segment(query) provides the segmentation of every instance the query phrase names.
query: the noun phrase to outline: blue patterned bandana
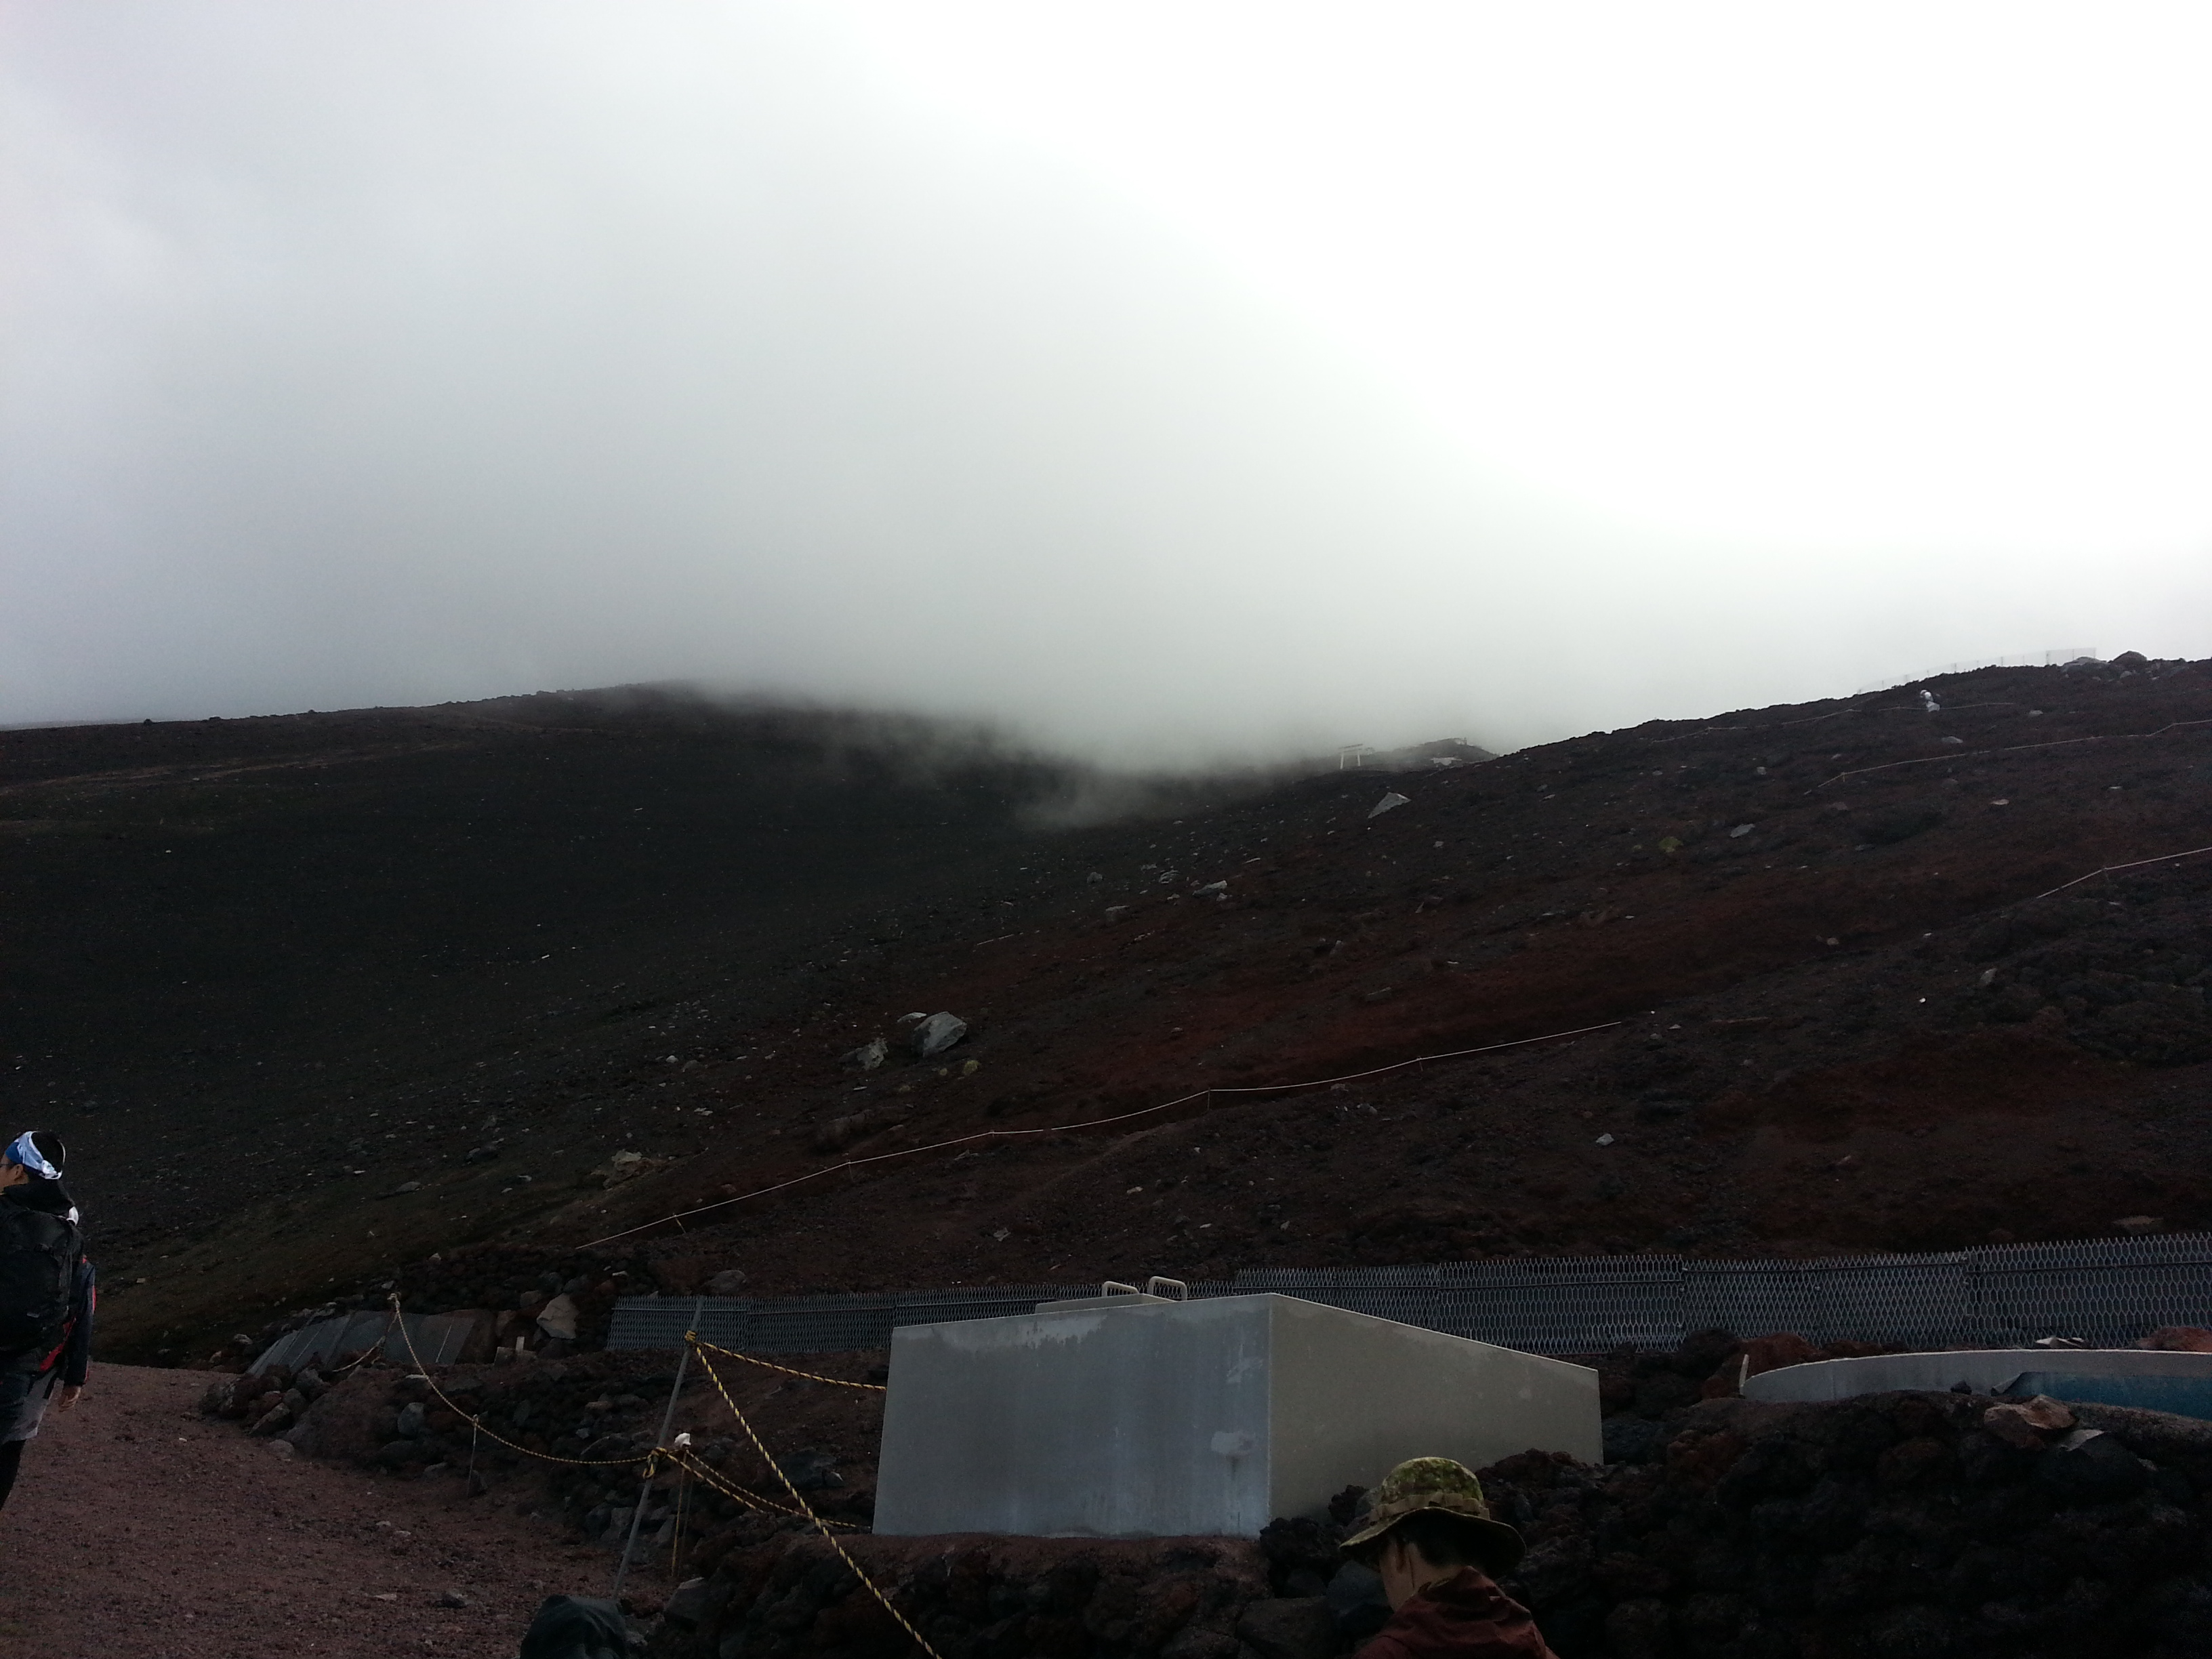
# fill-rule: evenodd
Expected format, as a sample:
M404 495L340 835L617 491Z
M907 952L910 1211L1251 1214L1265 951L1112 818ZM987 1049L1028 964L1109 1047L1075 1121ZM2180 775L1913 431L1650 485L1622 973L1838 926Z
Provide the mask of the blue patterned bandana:
M9 1160L46 1179L58 1180L63 1176L61 1169L49 1162L36 1148L33 1139L34 1131L26 1131L8 1146L3 1156Z

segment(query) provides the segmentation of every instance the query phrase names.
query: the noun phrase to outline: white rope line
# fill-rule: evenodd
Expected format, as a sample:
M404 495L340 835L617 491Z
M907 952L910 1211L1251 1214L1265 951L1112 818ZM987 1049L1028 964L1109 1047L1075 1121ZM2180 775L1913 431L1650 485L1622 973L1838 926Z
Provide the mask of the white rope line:
M1940 762L1955 762L1969 758L2094 742L2148 739L2176 729L2212 725L2212 719L2171 722L2150 732L2094 735L2047 742L1922 757L1843 771L1814 786L1810 793L1850 777L1900 767Z
M1846 707L1818 715L1759 726L1704 726L1694 731L1650 739L1650 746L1674 743L1706 734L1765 731L1779 731L1832 720L1856 714L1925 713L1923 704L1894 704L1881 708ZM1938 712L1950 714L1985 708L2028 706L2015 700L1998 700L1966 704L1943 705Z
M2108 866L2070 880L2022 902L2034 902L2103 875L2212 853L2212 845L2183 852Z
M1037 1128L988 1130L925 1145L843 1161L707 1205L672 1213L573 1247L584 1250L662 1225L779 1192L827 1175L981 1141L1074 1133L1149 1116L1214 1096L1286 1093L1346 1083L1410 1067L1540 1042L1562 1040L1619 1026L1626 1022L1615 1020L1542 1036L1413 1058L1363 1071L1322 1079L1272 1085L1223 1086L1201 1090L1154 1106L1101 1118Z

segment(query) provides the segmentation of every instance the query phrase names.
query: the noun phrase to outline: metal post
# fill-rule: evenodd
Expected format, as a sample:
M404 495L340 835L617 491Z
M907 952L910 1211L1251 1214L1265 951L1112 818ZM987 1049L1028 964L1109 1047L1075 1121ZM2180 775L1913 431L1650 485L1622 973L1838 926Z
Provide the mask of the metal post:
M611 1595L619 1599L650 1494L650 1480L642 1482L618 1565ZM678 1366L656 1443L667 1444L691 1349L687 1340L680 1355ZM690 1328L696 1330L703 1306L704 1297L696 1298Z

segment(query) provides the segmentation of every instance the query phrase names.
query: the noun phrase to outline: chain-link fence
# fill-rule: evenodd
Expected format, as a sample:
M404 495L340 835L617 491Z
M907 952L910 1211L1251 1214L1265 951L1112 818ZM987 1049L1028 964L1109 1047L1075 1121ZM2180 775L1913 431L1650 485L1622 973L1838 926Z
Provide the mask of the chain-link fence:
M1626 1344L1648 1349L1673 1348L1690 1332L1719 1327L1745 1336L1792 1331L1816 1342L1851 1340L1922 1347L2016 1346L2050 1335L2083 1338L2098 1346L2124 1345L2160 1324L2212 1324L2212 1233L1979 1248L1954 1252L1803 1260L1697 1261L1669 1256L1579 1257L1329 1270L1259 1269L1188 1288L1193 1297L1273 1291L1536 1353L1592 1354ZM1096 1294L1096 1284L1034 1284L768 1299L633 1297L617 1305L608 1346L625 1349L677 1346L687 1328L725 1346L764 1354L884 1348L898 1326L1030 1313L1038 1302Z

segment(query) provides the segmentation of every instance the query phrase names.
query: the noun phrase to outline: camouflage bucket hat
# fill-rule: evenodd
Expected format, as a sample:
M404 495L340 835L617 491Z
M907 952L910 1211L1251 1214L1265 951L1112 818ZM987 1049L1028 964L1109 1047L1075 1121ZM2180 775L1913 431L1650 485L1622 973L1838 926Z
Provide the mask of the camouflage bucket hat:
M1409 1460L1394 1468L1373 1492L1364 1526L1345 1540L1341 1547L1349 1551L1379 1539L1400 1521L1423 1512L1447 1515L1465 1522L1478 1536L1490 1571L1501 1574L1511 1571L1526 1552L1522 1539L1515 1528L1494 1519L1475 1474L1453 1459L1431 1456Z

